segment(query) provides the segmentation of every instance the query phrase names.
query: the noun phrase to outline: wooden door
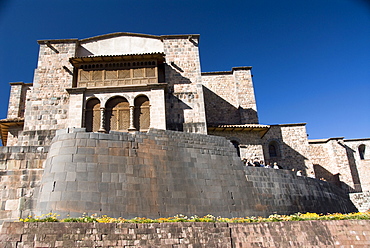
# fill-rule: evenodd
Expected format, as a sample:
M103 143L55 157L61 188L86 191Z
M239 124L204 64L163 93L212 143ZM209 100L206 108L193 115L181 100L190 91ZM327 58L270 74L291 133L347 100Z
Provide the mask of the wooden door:
M89 132L97 132L100 128L101 111L100 110L100 102L98 99L94 98L89 100L88 101L86 105L85 118L85 123L86 131Z
M129 103L128 102L125 98L121 97L116 97L107 102L106 113L106 131L109 132L110 130L117 131L123 131L127 132L129 127L130 117Z
M143 132L149 131L148 130L150 126L150 104L149 99L145 96L140 96L135 99L134 124L134 125L136 129L137 130Z

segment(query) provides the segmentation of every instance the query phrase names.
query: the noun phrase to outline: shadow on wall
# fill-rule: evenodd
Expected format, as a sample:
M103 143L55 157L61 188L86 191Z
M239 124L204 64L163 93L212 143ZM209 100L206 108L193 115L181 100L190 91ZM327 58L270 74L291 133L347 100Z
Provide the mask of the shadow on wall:
M183 131L184 115L184 110L187 109L191 109L191 107L185 103L178 97L172 94L167 94L166 101L166 125L168 130L179 131Z
M211 126L223 124L235 125L239 124L254 123L257 118L257 112L252 109L245 109L241 107L237 108L203 85L204 98L206 114L207 124Z
M356 151L344 144L340 143L337 144L341 145L346 151L346 154L348 159L349 169L350 169L351 177L354 187L353 187L342 181L340 181L340 173L334 174L333 174L324 168L319 164L314 164L314 169L316 177L317 178L323 178L327 181L335 184L340 187L347 192L352 193L358 192L362 192L362 188L358 170L356 164L355 157L354 155Z
M283 142L279 142L279 148L277 148L281 150L280 157L279 155L275 157L271 155L269 150L268 147L263 149L265 154L266 162L270 162L272 165L275 161L276 162L284 169L290 170L295 169L295 171L301 170L303 176L307 176L307 172L306 171L308 168L305 163L308 159L300 153L295 150L292 148L287 144ZM266 153L267 151L267 155L266 157Z
M315 176L316 178L321 179L321 178L325 179L325 181L329 182L343 188L349 187L347 184L346 187L344 187L340 184L346 184L342 182L341 182L339 178L340 174L339 173L335 174L333 174L320 165L319 164L315 164L313 165Z
M225 100L209 89L203 86L204 98L205 104L206 116L207 124L212 126L216 125L225 124L242 124L240 116L239 109L234 106Z
M168 91L166 95L166 125L168 130L179 131L183 131L183 125L185 120L184 115L184 110L189 109L193 109L184 101L188 101L195 98L194 94L197 92L192 92L174 93L174 84L182 84L187 85L193 83L187 78L182 76L180 72L184 72L181 68L174 64L172 65L177 69L173 69L170 65L164 64L166 81L168 84Z
M76 56L81 57L90 56L94 55L93 53L84 47L83 46L79 46L78 49L78 55Z
M272 163L276 162L284 169L290 170L295 169L295 171L300 170L302 171L302 175L306 176L307 174L306 170L308 169L305 162L309 159L303 155L284 142L280 128L276 128L272 127L263 138L263 148L265 163Z
M348 158L348 161L352 179L354 184L354 189L350 188L353 190L351 191L348 192L362 192L361 182L360 179L359 174L356 163L354 154L357 152L353 150L353 149L344 144L340 143L339 144L346 149L346 153Z
M181 84L188 85L186 84L190 84L193 82L188 78L184 77L181 73L185 72L184 71L183 69L173 62L171 63L172 67L169 65L165 63L164 66L165 75L165 79L168 84L168 87L169 93L173 93L174 91L174 85Z

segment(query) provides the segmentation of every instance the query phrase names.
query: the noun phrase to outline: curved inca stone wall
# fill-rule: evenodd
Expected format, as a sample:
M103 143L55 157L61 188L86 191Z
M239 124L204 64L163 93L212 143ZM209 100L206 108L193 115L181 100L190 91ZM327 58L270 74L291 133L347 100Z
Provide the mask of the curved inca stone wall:
M298 176L290 170L279 170L264 168L248 167L244 167L247 181L252 183L253 189L257 192L257 196L259 203L259 208L263 209L268 213L272 213L287 214L301 212L330 213L337 212L357 212L356 208L350 200L348 195L340 188L328 182L313 178Z
M345 194L327 183L305 178L299 178L287 171L276 171L272 169L256 168L244 168L232 144L224 138L215 136L159 130L151 130L147 133L126 133L114 132L109 134L87 133L82 129L59 130L53 141L47 158L35 214L55 212L63 216L79 216L83 213L92 214L106 214L113 217L122 216L128 218L143 216L152 218L176 215L180 213L188 215L202 215L211 214L227 217L253 215L265 216L277 211L281 213L290 213L299 211L332 212L347 212L356 210Z

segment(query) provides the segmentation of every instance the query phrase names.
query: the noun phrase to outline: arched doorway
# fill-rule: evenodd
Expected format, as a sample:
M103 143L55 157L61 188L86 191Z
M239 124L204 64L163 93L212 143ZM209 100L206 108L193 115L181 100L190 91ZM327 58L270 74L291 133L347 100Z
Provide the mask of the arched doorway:
M89 99L86 104L85 117L85 123L86 131L89 132L98 132L98 131L100 128L101 111L100 110L100 103L99 99L95 98L91 98L93 99Z
M145 96L140 96L135 99L134 103L135 107L134 112L134 127L139 131L144 132L148 131L148 130L150 126L150 103L149 99Z
M363 144L361 144L358 148L360 159L363 160L365 159L365 145Z
M279 148L279 146L277 142L275 141L271 141L268 146L269 157L271 158L275 158L280 157Z
M111 99L106 103L106 116L105 120L106 124L106 131L108 132L112 130L115 131L128 131L130 120L130 115L129 104L127 100L125 98L121 97L115 97Z

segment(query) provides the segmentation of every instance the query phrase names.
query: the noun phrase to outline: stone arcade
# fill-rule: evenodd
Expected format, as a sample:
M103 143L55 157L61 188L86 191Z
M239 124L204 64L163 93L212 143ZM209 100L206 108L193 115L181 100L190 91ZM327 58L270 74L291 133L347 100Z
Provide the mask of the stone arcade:
M32 83L12 82L7 119L0 120L2 146L0 155L1 199L0 220L8 220L31 214L54 212L66 215L79 215L84 212L130 217L141 216L154 217L180 214L210 214L227 216L268 215L274 212L289 213L300 211L329 212L356 210L348 197L348 192L358 192L354 197L361 198L370 190L369 170L370 162L370 139L347 140L341 137L322 140L308 140L304 123L275 125L263 125L259 124L252 80L251 67L237 67L221 72L201 72L198 45L200 35L167 35L161 36L127 33L115 33L84 39L41 40L38 63ZM257 158L269 162L279 162L286 170L278 170L258 168L246 168L240 160L244 158ZM289 170L293 168L302 170L304 175L314 172L317 178L325 178L328 182L305 177L298 177Z

